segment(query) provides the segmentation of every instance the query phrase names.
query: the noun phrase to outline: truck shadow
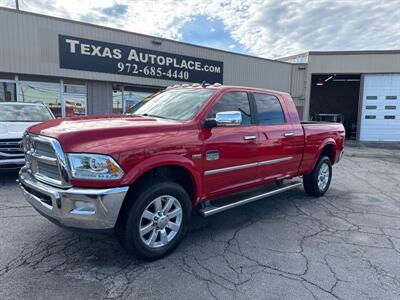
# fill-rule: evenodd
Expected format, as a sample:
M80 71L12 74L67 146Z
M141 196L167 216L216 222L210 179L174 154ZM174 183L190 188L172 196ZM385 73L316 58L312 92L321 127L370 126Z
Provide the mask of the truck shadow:
M0 169L0 185L7 185L15 182L18 177L19 168L14 168L12 169Z
M27 264L46 269L47 271L61 269L73 271L74 268L85 269L108 267L112 266L116 268L123 265L132 264L142 265L147 264L131 257L124 251L114 236L98 237L93 237L65 230L43 219L44 225L52 230L42 231L40 235L41 239L26 241L26 246L15 260L14 264ZM170 256L189 251L192 246L201 243L212 243L215 236L222 235L231 235L245 225L264 220L272 220L296 213L297 208L293 205L293 201L314 199L304 195L298 189L281 195L259 200L243 207L239 207L205 218L193 212L191 224L187 235L182 245L175 250ZM16 172L7 172L7 176L1 179L4 182L16 180ZM158 261L168 260L168 256ZM53 231L57 234L49 235ZM62 263L54 265L57 261ZM27 257L32 258L27 261Z
M225 251L237 237L238 233L244 230L241 234L250 238L265 236L264 228L268 227L279 228L286 223L286 219L299 214L300 207L318 200L306 196L299 188L286 193L268 198L220 213L207 218L203 218L194 212L192 222L186 238L178 248L168 256L155 262L148 262L140 261L128 255L119 244L115 237L93 238L73 232L62 229L44 219L39 222L41 227L36 235L24 241L24 245L12 260L0 269L0 277L13 270L26 267L42 272L67 276L74 278L100 282L109 289L119 288L125 290L122 286L114 286L125 283L114 279L120 276L126 277L129 285L136 279L135 274L141 274L147 272L158 272L164 270L186 271L186 259L194 260L215 255L224 255ZM275 237L275 241L279 247L286 247L286 241L281 241ZM8 173L8 178L3 180L15 180L16 174ZM252 230L251 237L245 230ZM286 228L295 226L292 222ZM244 243L242 239L237 241L237 243ZM266 245L268 241L261 242ZM274 234L279 237L279 233ZM297 241L292 242L297 245Z

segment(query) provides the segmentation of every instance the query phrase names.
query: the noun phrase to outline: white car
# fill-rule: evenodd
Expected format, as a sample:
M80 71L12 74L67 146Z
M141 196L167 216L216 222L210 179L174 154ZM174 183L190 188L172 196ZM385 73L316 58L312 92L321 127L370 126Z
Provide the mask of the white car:
M21 167L25 162L24 156L21 145L22 141L22 137L26 129L35 124L55 118L52 113L45 105L37 103L5 102L0 102L0 168L10 168Z

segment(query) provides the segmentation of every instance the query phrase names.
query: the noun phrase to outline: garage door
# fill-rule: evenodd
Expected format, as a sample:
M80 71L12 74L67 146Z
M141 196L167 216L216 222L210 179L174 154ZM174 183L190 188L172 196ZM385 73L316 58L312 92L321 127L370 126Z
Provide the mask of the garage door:
M364 81L363 98L360 134L360 141L400 141L400 74L375 74L373 75L364 75Z

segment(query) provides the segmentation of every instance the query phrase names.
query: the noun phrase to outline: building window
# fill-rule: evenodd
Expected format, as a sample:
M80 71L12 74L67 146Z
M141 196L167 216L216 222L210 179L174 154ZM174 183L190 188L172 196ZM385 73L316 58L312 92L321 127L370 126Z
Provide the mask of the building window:
M376 100L379 98L376 96L366 96L366 99L369 100Z
M86 114L86 98L85 96L73 95L66 94L64 95L65 111L65 117L81 116L85 116Z
M17 81L17 100L23 102L36 102L45 104L53 113L57 117L63 117L82 116L86 115L86 104L87 98L86 85L78 83L65 83L61 80L56 79L52 82L35 81L33 77L32 80L21 81Z
M113 100L113 114L121 114L126 112L130 110L145 98L154 93L158 91L158 89L146 89L129 86L119 86L113 86L112 102Z
M124 112L125 112L131 109L145 98L150 95L154 93L153 92L149 92L132 90L128 88L129 89L124 89L123 93L124 107Z
M366 114L365 119L376 119L376 116L374 115L367 115Z
M396 100L397 98L397 96L386 96L386 100Z
M112 90L114 91L113 92L112 96L113 100L113 114L121 114L124 112L123 109L123 93L121 89L120 88L116 88Z
M385 114L384 119L394 119L397 118L393 115L386 115Z
M367 110L372 109L377 109L377 106L366 106L366 109L369 109Z
M16 82L0 81L0 101L12 102L17 101L16 92Z
M390 105L388 105L384 107L386 108L384 109L389 110L396 110L396 106Z
M19 81L18 86L18 100L22 102L33 102L42 103L49 107L50 109L56 117L62 117L62 104L60 92L60 83L50 82L23 81Z
M86 85L84 84L66 83L62 82L63 86L63 101L65 109L65 117L82 116L86 116L86 110L87 104L86 106L87 98Z
M65 83L64 86L64 90L63 88L64 93L73 94L81 94L86 95L86 85L82 84L73 84Z

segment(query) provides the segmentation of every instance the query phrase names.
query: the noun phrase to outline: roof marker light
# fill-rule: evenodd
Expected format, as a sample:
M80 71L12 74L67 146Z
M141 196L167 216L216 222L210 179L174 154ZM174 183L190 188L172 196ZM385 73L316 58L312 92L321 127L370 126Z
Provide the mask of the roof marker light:
M209 86L210 84L205 81L203 81L201 85L203 88Z

